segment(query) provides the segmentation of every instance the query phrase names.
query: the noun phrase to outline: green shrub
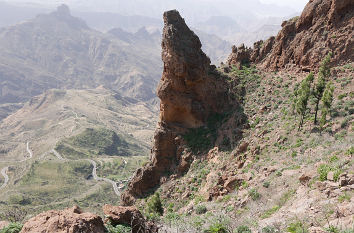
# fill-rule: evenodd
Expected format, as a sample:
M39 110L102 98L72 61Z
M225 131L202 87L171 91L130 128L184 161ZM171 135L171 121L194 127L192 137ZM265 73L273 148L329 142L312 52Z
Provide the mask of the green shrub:
M199 214L203 214L207 212L207 209L205 205L198 205L196 208L196 213Z
M18 233L22 230L23 224L19 223L10 223L8 226L2 229L0 229L0 233Z
M220 223L215 223L211 225L208 229L203 232L206 233L227 233L229 232L226 226L224 225L226 224Z
M132 230L130 226L121 225L113 226L112 227L111 223L109 223L105 225L105 229L107 233L130 233Z
M327 180L327 176L330 171L333 171L334 173L334 181L338 181L339 179L340 173L341 175L342 170L338 168L334 168L330 166L327 164L321 164L318 169L319 177L320 181L325 181Z
M297 156L297 152L295 151L294 151L291 153L291 157L294 158Z
M236 233L251 233L251 231L249 227L245 226L241 226L237 227L237 228L235 232Z
M326 229L328 232L335 233L340 233L339 229L336 227L332 225L331 225Z
M354 153L354 147L353 146L349 148L346 152L347 155L353 155Z
M276 228L272 226L266 226L268 227L264 227L261 232L264 233L280 233L280 231Z
M265 211L261 216L262 219L265 219L270 217L271 216L281 208L277 205Z
M157 192L149 198L146 204L146 214L148 219L157 219L161 216L163 215L163 209L159 193Z
M326 181L327 179L328 171L329 173L330 169L329 165L325 164L321 164L318 169L319 177L320 181Z
M291 233L307 233L308 231L307 227L301 222L299 221L296 222L288 224L290 225L287 227L287 231Z
M257 189L253 188L249 191L249 195L252 199L253 200L258 200L261 196L259 192L258 193Z
M338 197L338 201L342 203L342 202L346 201L350 202L351 198L350 194L346 192L345 191L343 195L342 193L342 195Z
M268 188L270 186L270 182L269 181L266 181L263 183L263 187Z

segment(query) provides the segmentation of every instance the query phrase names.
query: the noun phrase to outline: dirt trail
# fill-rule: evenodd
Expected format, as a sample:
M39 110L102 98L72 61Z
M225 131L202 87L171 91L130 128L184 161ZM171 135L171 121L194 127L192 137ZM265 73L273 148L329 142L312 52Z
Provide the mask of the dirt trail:
M4 178L4 183L0 186L0 190L6 187L9 181L9 176L8 178L7 172L9 167L5 167L1 170L1 174Z

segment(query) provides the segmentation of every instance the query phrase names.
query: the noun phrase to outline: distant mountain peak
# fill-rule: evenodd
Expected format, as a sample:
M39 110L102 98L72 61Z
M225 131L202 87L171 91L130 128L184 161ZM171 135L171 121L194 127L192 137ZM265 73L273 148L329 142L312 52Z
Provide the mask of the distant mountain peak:
M82 20L79 18L75 17L71 15L71 12L68 6L64 4L63 4L59 6L58 6L56 11L53 12L49 14L39 15L39 18L43 20L42 21L46 22L48 19L47 17L57 20L61 22L65 22L71 27L77 29L88 29L88 27L86 23Z
M68 6L64 4L63 4L59 6L58 5L56 13L60 15L67 16L71 16L71 14L70 10Z

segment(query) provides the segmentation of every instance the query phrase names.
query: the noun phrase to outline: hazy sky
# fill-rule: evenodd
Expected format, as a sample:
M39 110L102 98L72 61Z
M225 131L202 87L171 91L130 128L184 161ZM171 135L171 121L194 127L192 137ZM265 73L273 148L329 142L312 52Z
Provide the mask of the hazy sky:
M301 11L308 2L310 0L260 0L262 3L275 4L279 5L288 6L300 11Z
M301 11L309 0L258 0L263 3L274 4L281 6L285 6L290 7L298 11ZM36 3L51 4L55 4L68 3L66 4L75 3L81 3L85 4L86 1L82 0L2 0L10 3L13 2L27 2L27 3L31 2ZM191 2L196 1L194 2L201 1L211 1L209 0L190 0ZM234 2L241 2L245 0L239 1L241 0L234 0ZM221 0L211 0L214 2L223 1ZM98 5L100 5L100 0L96 0ZM115 0L112 0L113 5L114 4ZM126 0L129 1L135 1L133 0ZM174 0L169 0L172 1Z

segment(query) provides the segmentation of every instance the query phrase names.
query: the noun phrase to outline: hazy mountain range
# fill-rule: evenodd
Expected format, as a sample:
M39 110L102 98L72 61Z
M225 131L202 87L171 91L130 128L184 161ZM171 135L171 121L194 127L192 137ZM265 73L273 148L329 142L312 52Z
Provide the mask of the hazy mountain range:
M94 1L71 1L60 1L68 4L73 10L72 14L85 20L89 26L97 30L103 31L107 31L113 28L118 27L130 32L135 32L142 27L146 27L148 31L152 32L156 30L161 30L163 25L161 16L165 10L174 9L178 9L186 20L189 25L198 30L209 34L213 34L223 39L235 44L245 43L251 45L256 41L260 39L266 39L269 35L273 35L277 33L283 20L287 19L299 14L297 11L291 8L272 4L264 4L257 0L253 0L245 2L227 0L213 1L205 0L183 1L163 0L152 0L144 1L140 0L130 1L124 1L120 0L116 1L106 0L100 1L99 5ZM16 23L20 20L28 19L39 13L47 13L57 6L58 1L47 1L33 0L29 3L18 0L19 1L8 1L0 3L0 26L7 26Z

